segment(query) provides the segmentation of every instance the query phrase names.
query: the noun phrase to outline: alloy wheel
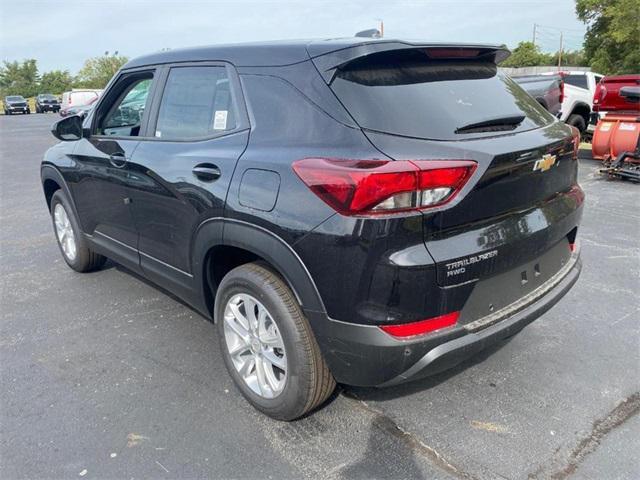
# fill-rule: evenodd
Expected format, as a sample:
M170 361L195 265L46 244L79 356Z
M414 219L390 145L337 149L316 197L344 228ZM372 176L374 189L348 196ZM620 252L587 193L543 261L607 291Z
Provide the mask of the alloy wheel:
M72 262L75 260L77 253L77 249L75 235L67 213L65 209L61 203L57 203L54 209L54 221L57 237L64 254L68 260Z
M234 295L226 304L224 314L224 329L226 345L234 367L248 387L255 393L265 398L273 398L279 395L285 387L287 376L287 359L283 340L279 330L271 315L264 305L251 295L243 293Z

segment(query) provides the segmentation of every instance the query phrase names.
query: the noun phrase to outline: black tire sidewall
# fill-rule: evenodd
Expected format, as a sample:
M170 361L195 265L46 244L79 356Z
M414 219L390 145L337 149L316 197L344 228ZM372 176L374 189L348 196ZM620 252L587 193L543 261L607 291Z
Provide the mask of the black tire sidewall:
M303 414L307 399L305 395L309 390L310 373L307 366L309 361L301 346L304 342L300 330L288 309L276 291L262 280L255 272L243 267L238 267L230 272L221 283L216 296L215 315L222 354L226 367L243 396L259 410L274 418L288 421ZM246 384L235 368L228 352L224 330L224 308L231 297L239 293L248 293L261 302L270 313L282 336L287 358L287 380L283 391L276 398L268 399L255 394ZM269 274L275 276L271 271L264 269Z
M584 118L580 115L574 114L569 117L569 118L567 123L572 126L576 127L581 133L585 132L587 127Z

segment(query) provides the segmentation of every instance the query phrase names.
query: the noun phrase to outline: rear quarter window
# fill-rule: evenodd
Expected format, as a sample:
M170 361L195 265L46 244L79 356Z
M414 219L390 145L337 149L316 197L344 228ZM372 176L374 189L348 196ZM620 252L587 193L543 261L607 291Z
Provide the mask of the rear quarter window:
M525 117L518 126L507 128L511 133L543 127L554 121L553 117L516 83L507 76L500 73L493 62L473 59L433 60L417 49L378 53L359 59L338 70L331 84L332 89L361 127L377 131L410 137L440 140L460 140L488 133L455 133L462 127L502 118Z

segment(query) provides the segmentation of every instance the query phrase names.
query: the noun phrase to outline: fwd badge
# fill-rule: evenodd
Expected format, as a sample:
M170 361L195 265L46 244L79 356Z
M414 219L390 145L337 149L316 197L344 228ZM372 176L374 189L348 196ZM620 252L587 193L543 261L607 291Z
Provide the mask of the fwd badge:
M556 155L544 154L541 159L540 159L535 162L533 167L533 171L538 171L544 172L550 169L556 162Z

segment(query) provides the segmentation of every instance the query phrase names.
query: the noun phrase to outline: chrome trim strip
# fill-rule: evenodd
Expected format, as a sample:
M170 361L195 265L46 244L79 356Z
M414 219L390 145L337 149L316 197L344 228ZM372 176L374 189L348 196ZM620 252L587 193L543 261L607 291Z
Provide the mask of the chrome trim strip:
M464 325L465 330L472 332L476 332L507 318L538 300L562 281L573 268L579 257L579 251L574 251L567 264L548 280L533 291L499 310L479 319Z
M97 234L111 241L129 249L137 253L139 253L137 249L126 244L107 235L102 233L102 232L95 230L94 231L94 235ZM91 234L87 236L91 237Z
M122 242L96 230L93 232L111 241L129 249L143 256L160 264L178 272L190 278L194 276L156 258L141 251ZM87 235L90 237L92 235ZM140 264L141 268L143 266Z
M169 268L190 278L193 278L193 275L186 272L156 258L143 252L138 250L139 254L147 258L163 265ZM141 264L142 268L145 268L142 266Z

